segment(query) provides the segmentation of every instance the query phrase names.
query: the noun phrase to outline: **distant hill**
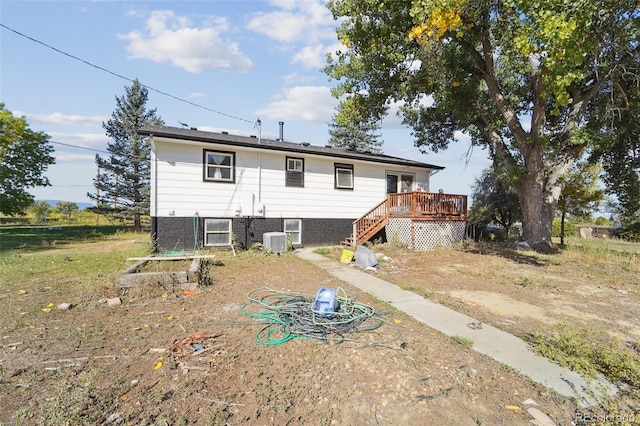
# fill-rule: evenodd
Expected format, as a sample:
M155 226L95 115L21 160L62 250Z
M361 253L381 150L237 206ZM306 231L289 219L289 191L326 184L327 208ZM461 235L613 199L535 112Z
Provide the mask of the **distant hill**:
M64 200L34 200L38 202L40 201L44 201L48 203L52 208L55 208L58 203L66 201ZM92 207L93 205L92 203L80 202L76 202L74 203L78 206L79 210L83 210L88 207Z

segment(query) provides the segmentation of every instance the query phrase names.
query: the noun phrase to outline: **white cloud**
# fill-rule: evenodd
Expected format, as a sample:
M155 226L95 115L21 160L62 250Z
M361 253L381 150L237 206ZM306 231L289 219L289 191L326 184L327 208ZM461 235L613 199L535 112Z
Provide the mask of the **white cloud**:
M279 10L271 12L261 12L254 15L247 25L249 30L261 33L274 40L287 43L301 42L308 43L316 43L321 40L335 38L335 22L330 12L323 2L317 1L274 0L269 2Z
M202 28L193 25L186 16L176 16L172 10L152 11L144 31L136 30L117 36L122 39L128 41L127 50L131 58L142 59L148 59L158 63L168 62L191 73L200 73L206 69L219 68L246 72L255 66L252 61L240 51L238 44L228 39L222 39L221 34L229 30L229 25L225 17L208 17Z
M294 63L299 63L308 69L323 69L327 64L327 53L333 54L343 46L339 42L331 45L315 44L306 46L293 56L292 61Z
M295 84L304 83L308 83L315 79L314 78L309 76L305 76L298 73L298 72L294 72L292 73L284 76L283 79L284 82L287 86Z
M14 111L13 114L16 117L25 117L27 121L31 124L37 123L42 124L53 124L76 125L100 125L109 119L105 116L91 116L69 115L58 112L47 114L34 114L18 111Z
M203 93L199 92L193 92L187 97L192 98L204 98L207 96Z
M277 99L255 113L259 116L262 116L273 119L282 119L308 121L322 123L330 122L333 115L338 104L338 100L331 95L329 87L319 86L297 86L283 89L281 93L277 95Z

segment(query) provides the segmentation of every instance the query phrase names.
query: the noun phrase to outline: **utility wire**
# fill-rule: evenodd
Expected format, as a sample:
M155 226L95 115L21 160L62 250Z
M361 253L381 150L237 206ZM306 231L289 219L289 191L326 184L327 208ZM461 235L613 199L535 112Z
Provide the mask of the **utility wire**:
M0 26L18 35L48 48L56 52L81 62L85 64L112 75L130 82L133 82L134 80L100 66L94 64L71 54L67 53L48 44L24 34L1 23ZM188 104L220 115L235 119L252 124L255 122L236 116L232 115L204 106L168 93L141 83L140 84L149 90Z
M85 147L66 143L54 141L51 141L51 140L47 142L49 142L54 144L66 146L81 149L102 153L109 154L111 153L103 150L102 150Z

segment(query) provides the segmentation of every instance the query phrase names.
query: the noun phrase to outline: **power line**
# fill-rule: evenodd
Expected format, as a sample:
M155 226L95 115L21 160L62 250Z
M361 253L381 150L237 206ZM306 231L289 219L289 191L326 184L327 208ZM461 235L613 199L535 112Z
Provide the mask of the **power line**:
M134 80L100 66L94 64L71 54L67 53L48 44L24 34L1 23L0 26L18 35L48 48L56 52L81 62L92 67L112 75L130 82L133 82ZM174 99L191 105L217 114L242 121L252 124L255 122L243 118L225 113L193 102L140 83L143 87L160 94Z
M108 154L112 154L111 153L106 151L80 146L66 143L55 141L51 141L51 140L47 142L49 142L55 144L71 147L81 149Z

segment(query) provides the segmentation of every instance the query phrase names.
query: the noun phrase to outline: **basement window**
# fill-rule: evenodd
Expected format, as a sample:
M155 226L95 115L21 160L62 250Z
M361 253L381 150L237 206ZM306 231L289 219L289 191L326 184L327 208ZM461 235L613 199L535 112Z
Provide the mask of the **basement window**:
M204 224L204 236L205 246L231 246L231 229L232 219L205 219Z
M292 245L296 246L297 245L301 245L301 219L284 219L284 230L286 234Z

